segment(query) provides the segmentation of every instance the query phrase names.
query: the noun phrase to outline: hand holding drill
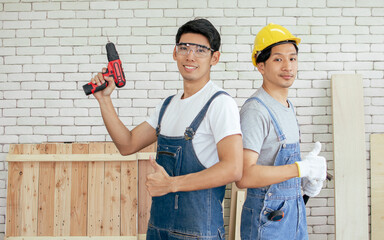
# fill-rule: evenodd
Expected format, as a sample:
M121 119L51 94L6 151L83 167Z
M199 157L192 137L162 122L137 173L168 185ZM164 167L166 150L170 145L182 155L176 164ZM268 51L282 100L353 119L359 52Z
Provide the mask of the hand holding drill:
M105 89L108 85L108 81L104 81L104 77L113 77L114 79L115 85L119 88L123 87L125 85L126 81L122 66L121 61L117 52L115 46L112 42L110 42L106 44L107 55L109 63L107 68L105 72L103 70L102 77L103 82L102 80L101 82L99 78L93 78L92 81L87 84L83 85L83 89L86 95L93 94L97 92Z

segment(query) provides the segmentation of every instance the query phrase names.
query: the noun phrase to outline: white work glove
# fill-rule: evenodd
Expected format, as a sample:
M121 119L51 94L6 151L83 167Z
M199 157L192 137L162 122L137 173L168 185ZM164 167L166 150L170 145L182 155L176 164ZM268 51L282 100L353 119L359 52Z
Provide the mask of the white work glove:
M309 196L309 197L313 197L317 196L320 192L323 186L323 181L315 180L311 180L311 181L307 178L301 178L302 182L301 183L303 191L303 194Z
M299 173L299 177L303 178L307 177L309 181L315 180L318 181L324 181L326 178L326 160L323 156L318 156L321 150L321 143L316 141L314 149L308 154L308 155L304 157L302 161L295 162L298 168Z

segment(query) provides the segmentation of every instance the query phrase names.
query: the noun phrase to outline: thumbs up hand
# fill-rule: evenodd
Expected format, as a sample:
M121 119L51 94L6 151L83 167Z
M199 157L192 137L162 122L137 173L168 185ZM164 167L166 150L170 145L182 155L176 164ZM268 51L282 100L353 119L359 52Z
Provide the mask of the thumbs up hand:
M310 197L314 197L318 195L320 192L323 186L323 181L310 180L305 177L302 179L301 186L302 184L303 194L304 194Z
M302 161L295 162L298 168L299 172L299 177L305 177L314 184L318 181L324 181L326 178L326 160L323 156L318 156L321 150L321 144L320 142L316 142L314 148L308 155L304 157Z
M165 170L162 166L157 163L153 156L152 157L151 155L149 160L154 170L154 172L150 174L147 175L146 184L147 190L151 196L162 196L172 191L172 179Z

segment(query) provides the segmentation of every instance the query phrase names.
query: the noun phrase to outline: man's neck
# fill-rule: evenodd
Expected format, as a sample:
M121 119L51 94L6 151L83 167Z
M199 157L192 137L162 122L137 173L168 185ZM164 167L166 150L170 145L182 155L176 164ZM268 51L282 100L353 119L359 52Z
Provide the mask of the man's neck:
M184 92L182 98L182 99L186 99L186 98L190 97L202 89L209 81L209 78L208 80L200 81L194 81L184 80L183 82L184 88Z
M287 107L289 107L288 100L287 102L288 94L288 88L282 88L276 89L269 87L264 84L262 86L265 91L273 98L284 106Z

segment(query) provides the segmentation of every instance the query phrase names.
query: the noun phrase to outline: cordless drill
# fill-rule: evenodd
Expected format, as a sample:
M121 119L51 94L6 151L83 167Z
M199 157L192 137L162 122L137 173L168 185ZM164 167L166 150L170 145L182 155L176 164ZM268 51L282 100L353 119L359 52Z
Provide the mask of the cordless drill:
M121 61L117 52L115 46L112 42L108 42L106 45L107 56L109 61L106 72L102 74L103 76L112 77L114 78L115 84L118 88L119 88L123 87L126 83L126 81L122 66ZM105 81L102 85L98 86L98 85L91 82L87 84L83 85L83 89L86 95L93 94L106 88L109 82Z

